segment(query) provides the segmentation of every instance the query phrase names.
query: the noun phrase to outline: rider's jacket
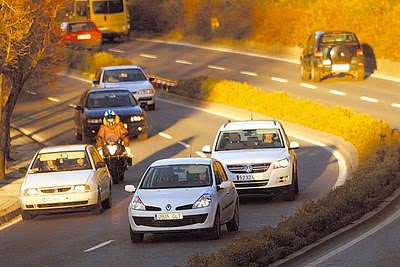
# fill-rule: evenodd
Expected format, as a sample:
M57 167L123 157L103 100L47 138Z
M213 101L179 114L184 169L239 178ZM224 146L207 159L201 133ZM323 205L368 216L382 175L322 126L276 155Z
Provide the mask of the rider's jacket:
M100 147L103 143L105 138L110 135L114 134L121 138L123 141L125 146L129 146L129 138L127 129L124 126L122 122L118 122L111 126L107 124L102 124L97 135L99 137L96 142L97 147Z

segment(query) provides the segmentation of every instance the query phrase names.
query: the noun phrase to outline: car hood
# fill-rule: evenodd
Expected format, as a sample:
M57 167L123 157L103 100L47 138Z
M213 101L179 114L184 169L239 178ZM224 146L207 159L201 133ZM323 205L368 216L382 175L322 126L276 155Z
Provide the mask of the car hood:
M25 177L25 184L26 188L36 188L51 187L55 187L71 185L86 184L91 175L93 171L91 170L82 170L78 171L56 172L29 174Z
M152 84L148 81L137 81L133 82L129 82L113 83L104 83L103 86L105 88L121 88L121 87L129 89L131 91L141 90L145 89L149 89L153 88Z
M240 150L222 151L214 151L211 156L211 157L216 159L220 161L225 164L249 164L260 163L271 162L282 159L288 156L287 152L285 148L271 148L267 149Z
M168 203L172 206L172 210L179 206L193 204L197 201L200 196L207 192L211 193L212 190L211 187L197 187L195 188L184 188L162 189L139 189L137 194L145 205L153 206L162 208L163 211Z
M99 118L103 117L105 112L110 109L112 109L117 114L121 117L136 115L142 115L143 111L139 105L135 105L137 106L129 107L122 107L114 108L116 107L110 108L99 108L89 109L85 108L85 114L87 118Z

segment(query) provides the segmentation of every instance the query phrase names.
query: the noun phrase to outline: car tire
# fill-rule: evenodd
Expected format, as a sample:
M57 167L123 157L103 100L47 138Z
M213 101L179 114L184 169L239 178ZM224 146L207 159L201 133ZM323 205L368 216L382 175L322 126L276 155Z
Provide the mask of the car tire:
M152 105L148 105L148 110L155 110L155 104L150 104Z
M287 191L284 196L283 195L285 201L294 201L295 199L295 194L296 196L295 189L295 182L293 179L293 183L290 186L290 187Z
M297 169L294 171L295 186L295 194L298 194L299 192L298 178Z
M23 220L30 220L34 218L35 216L29 212L27 211L21 210L21 215Z
M91 139L88 135L84 134L82 134L82 139L83 143L88 144L90 144L91 143Z
M311 78L313 82L320 82L321 80L321 72L313 66L312 65L311 72Z
M142 243L144 238L144 234L142 233L137 233L133 231L132 231L131 227L129 227L130 229L130 234L131 242L134 243Z
M305 65L304 67L304 63L302 61L300 68L300 73L302 82L303 81L308 81L310 79L310 75L311 75L310 71L307 71Z
M102 212L102 206L100 194L100 192L99 190L97 202L95 206L93 207L91 211L92 215L100 215Z
M233 218L229 221L227 222L226 226L228 231L238 231L239 227L239 206L237 202L235 206L234 214Z
M355 79L358 81L363 81L365 77L365 72L364 67L360 67L355 73Z
M221 228L220 219L219 208L218 206L217 211L215 217L213 226L210 231L210 239L215 240L219 239L221 235Z
M110 209L112 206L112 199L111 188L111 184L110 187L110 193L108 197L102 204L102 208L105 209Z
M146 131L146 132L139 135L138 136L138 140L143 141L148 139L148 131Z

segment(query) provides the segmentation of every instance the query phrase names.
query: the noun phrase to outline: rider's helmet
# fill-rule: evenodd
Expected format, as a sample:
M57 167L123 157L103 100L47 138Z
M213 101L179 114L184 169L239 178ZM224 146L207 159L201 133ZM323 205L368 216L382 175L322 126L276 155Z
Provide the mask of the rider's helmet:
M107 110L104 115L105 123L106 121L107 125L112 126L115 124L116 120L116 113L112 110Z

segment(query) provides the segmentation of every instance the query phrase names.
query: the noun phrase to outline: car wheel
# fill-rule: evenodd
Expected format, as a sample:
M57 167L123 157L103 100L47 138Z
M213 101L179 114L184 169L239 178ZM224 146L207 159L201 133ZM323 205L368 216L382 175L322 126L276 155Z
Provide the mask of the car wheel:
M131 242L134 243L142 243L144 238L144 234L142 233L137 233L132 231L131 227L129 227L130 229L130 234Z
M111 184L110 187L110 193L108 197L102 204L102 206L104 209L108 209L112 207L112 199L111 188Z
M220 221L219 208L218 208L216 213L213 226L211 230L210 231L210 239L215 240L219 239L221 235L221 228Z
M152 105L148 105L148 110L155 110L155 104L150 104Z
M119 179L120 182L124 180L125 176L124 178L124 172L122 172L121 174L120 172Z
M313 82L320 82L321 78L321 72L313 66L312 65L311 72L311 78Z
M32 214L26 211L22 210L21 211L21 215L23 220L30 220L34 218L35 216Z
M148 139L148 131L146 131L146 132L139 135L138 136L138 140L143 141Z
M84 134L82 134L82 139L83 143L88 144L90 144L91 143L91 139L88 135Z
M290 187L287 191L284 196L284 200L287 201L294 201L295 199L295 182L293 179L293 182Z
M81 141L82 139L82 135L79 131L78 133L78 129L75 125L74 130L75 139L78 141Z
M310 71L307 71L305 65L304 67L304 63L301 63L300 69L300 73L302 81L308 81L310 78Z
M364 80L365 72L364 67L360 67L355 73L355 78L357 81L361 81Z
M229 221L227 222L226 226L228 231L238 231L239 227L239 206L237 202L235 206L234 214L233 218Z
M120 180L119 176L117 172L118 171L113 171L111 174L113 183L115 184L119 184Z
M295 194L298 194L299 192L298 178L297 169L296 169L294 173L295 183Z
M100 192L99 190L97 202L95 206L93 207L91 211L92 215L100 215L102 211L102 206L100 194Z

